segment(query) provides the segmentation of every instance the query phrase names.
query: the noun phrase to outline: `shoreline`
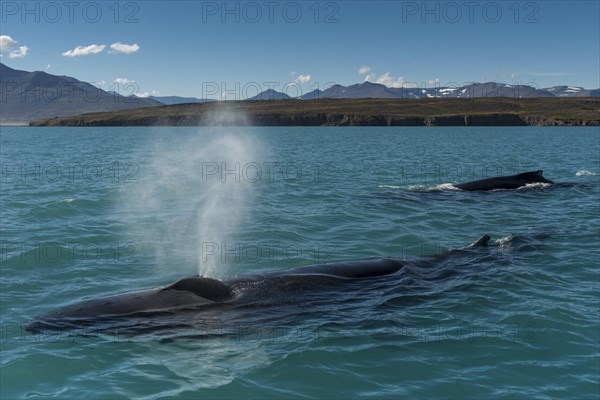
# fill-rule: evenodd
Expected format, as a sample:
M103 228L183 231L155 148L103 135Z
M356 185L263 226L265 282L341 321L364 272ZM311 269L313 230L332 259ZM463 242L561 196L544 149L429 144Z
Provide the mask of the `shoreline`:
M30 126L31 122L25 121L13 121L15 122L10 121L8 122L0 122L0 127L7 127L26 126Z
M40 119L30 122L29 126L59 126L64 127L87 126L600 126L600 98L527 98L523 99L501 98L476 98L471 99L339 99L239 101L183 104L109 112L92 113L69 117L60 117Z

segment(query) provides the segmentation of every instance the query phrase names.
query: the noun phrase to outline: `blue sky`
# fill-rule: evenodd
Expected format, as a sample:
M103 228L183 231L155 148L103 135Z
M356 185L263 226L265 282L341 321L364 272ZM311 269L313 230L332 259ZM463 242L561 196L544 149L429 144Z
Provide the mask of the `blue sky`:
M416 84L420 86L453 85L482 81L529 84L544 87L562 84L592 88L600 87L600 1L320 1L268 1L232 2L210 1L80 1L75 2L61 1L37 2L1 1L2 62L15 69L39 70L97 83L105 90L116 89L123 93L189 96L234 99L244 98L271 87L295 95L336 83L347 85L369 80L395 86Z

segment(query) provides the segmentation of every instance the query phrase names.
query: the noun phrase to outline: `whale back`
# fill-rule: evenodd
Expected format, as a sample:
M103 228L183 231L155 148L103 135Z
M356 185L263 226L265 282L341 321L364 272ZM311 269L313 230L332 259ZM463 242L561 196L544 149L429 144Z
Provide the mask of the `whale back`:
M516 189L531 183L548 183L552 184L553 182L543 177L543 170L526 172L514 175L493 177L455 185L459 189L470 191L481 190L508 189Z
M297 275L312 274L329 275L334 277L354 279L367 278L392 274L398 271L403 265L401 261L391 258L374 258L368 259L344 262L310 265L296 268L284 271L278 273L282 275Z

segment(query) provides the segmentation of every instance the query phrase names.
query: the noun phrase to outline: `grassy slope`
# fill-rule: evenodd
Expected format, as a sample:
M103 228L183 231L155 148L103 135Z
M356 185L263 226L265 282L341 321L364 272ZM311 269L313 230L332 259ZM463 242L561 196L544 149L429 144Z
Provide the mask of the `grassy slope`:
M552 124L548 121L571 124L600 124L600 98L538 98L522 99L500 98L478 98L474 99L338 99L302 100L246 101L220 103L186 104L101 113L86 114L74 117L65 117L39 120L32 122L32 126L137 126L160 125L252 124L263 125L332 125L389 124L392 119L415 119L414 124L419 125L418 119L426 119L450 117L506 116L520 118L530 124ZM446 118L446 123L462 125L464 120ZM498 125L503 125L502 120L497 118Z

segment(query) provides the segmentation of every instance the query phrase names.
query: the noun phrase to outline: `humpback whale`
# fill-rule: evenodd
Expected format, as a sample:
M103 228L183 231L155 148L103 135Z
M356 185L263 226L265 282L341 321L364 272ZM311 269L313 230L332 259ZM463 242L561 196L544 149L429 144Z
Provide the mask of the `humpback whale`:
M545 183L552 184L555 183L543 177L543 170L538 170L536 171L526 172L509 176L501 176L488 178L454 185L458 189L469 191L504 189L516 189L532 183Z
M406 266L405 260L388 257L312 265L239 277L223 281L199 276L185 277L166 287L139 291L86 300L65 306L33 319L24 326L27 331L38 333L49 331L65 331L93 333L106 331L117 327L123 331L137 333L151 330L156 327L169 328L187 324L192 320L200 318L215 319L224 318L228 311L233 315L247 314L257 307L279 306L295 298L314 297L319 293L334 292L336 287L342 290L364 290L372 280L381 279L381 283L389 284L391 278ZM470 250L487 247L490 237L486 235L462 249L454 249L420 264L425 265L453 256L467 254Z

